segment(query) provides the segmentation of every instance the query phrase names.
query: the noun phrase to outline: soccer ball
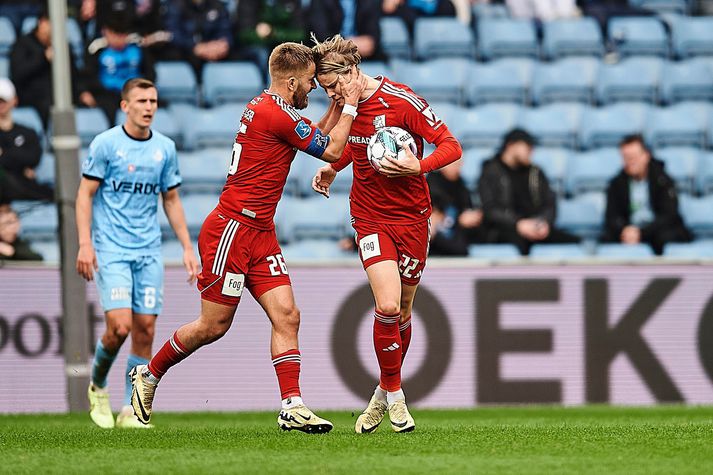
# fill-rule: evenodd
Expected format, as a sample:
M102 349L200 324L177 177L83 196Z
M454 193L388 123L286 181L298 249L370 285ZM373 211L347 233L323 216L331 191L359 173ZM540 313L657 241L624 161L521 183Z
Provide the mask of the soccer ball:
M409 132L398 127L385 127L378 130L375 134L370 137L367 147L367 158L372 167L378 171L381 167L381 162L387 154L391 158L403 159L405 155L403 148L408 146L413 154L417 155L417 149L415 141Z

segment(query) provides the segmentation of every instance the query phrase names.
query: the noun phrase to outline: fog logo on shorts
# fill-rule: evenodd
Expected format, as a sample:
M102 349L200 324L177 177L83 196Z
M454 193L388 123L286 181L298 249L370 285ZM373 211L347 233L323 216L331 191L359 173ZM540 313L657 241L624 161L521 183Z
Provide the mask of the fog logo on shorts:
M238 274L227 272L224 278L224 281L222 289L222 294L233 297L241 297L244 286L245 276L244 274Z

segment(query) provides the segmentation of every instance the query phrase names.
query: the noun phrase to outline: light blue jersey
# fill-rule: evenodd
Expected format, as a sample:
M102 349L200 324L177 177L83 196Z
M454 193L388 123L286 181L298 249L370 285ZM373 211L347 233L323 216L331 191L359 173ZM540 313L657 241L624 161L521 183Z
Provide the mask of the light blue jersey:
M82 167L83 176L89 179L100 180L101 184L93 200L92 239L95 250L136 256L160 253L161 235L157 215L158 195L181 184L174 141L154 130L148 139L143 140L130 137L122 126L117 126L98 135L91 143L88 156Z

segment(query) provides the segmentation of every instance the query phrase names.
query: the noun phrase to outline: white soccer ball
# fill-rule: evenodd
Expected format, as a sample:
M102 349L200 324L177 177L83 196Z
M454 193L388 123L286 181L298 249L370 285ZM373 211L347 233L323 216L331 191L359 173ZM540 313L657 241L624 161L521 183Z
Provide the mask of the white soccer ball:
M385 127L378 130L375 134L370 137L367 147L367 158L372 167L378 171L381 167L381 163L385 156L398 159L403 159L405 155L404 148L408 146L413 154L417 155L417 149L415 141L409 132L399 127Z

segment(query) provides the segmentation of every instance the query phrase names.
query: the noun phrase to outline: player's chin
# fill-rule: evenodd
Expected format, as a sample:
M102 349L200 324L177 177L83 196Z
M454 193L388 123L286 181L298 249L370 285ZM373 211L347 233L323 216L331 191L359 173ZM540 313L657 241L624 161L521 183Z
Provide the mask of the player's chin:
M142 120L143 125L149 126L151 123L153 119L153 115L150 115L148 114L141 117L141 122Z

